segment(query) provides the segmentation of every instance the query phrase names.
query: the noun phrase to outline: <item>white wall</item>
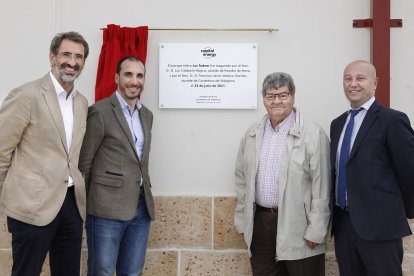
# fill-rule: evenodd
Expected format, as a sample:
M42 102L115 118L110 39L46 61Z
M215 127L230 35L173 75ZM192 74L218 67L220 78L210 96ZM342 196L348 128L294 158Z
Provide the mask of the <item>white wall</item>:
M370 59L370 30L352 28L352 19L370 18L370 0L324 0L304 1L260 0L256 1L236 0L213 0L207 1L185 0L158 0L84 1L44 0L38 1L9 1L0 11L0 31L2 38L0 57L1 62L0 102L10 89L22 83L42 76L49 70L48 51L50 41L56 32L74 30L80 32L89 42L91 50L85 69L77 83L78 87L93 104L97 64L102 40L102 32L100 28L112 23L128 26L199 28L258 28L275 27L281 30L271 34L264 32L192 32L150 31L147 62L147 81L142 100L153 112L155 117L150 165L154 194L159 195L234 195L233 176L234 161L241 136L249 125L265 114L261 99L258 93L259 110L194 110L158 109L158 44L164 42L206 42L227 43L246 42L258 44L258 92L264 76L273 71L285 71L292 75L297 86L296 103L300 110L310 119L319 122L328 133L330 121L344 111L348 106L341 87L343 67L353 59ZM414 4L412 0L391 0L393 18L404 18L404 28L392 30L391 77L391 105L407 113L414 121L414 112L411 107L414 99L414 73L412 69L414 40Z
M391 78L390 87L391 93L390 97L391 107L406 112L409 117L413 126L414 118L414 66L414 51L412 50L414 45L414 1L404 0L400 5L399 0L391 0L391 18L398 19L403 19L403 28L392 28L391 33Z

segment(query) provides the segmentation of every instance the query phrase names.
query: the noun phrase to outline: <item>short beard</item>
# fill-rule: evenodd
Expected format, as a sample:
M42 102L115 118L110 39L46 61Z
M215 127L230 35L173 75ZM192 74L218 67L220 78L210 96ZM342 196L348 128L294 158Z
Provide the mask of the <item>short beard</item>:
M64 64L60 65L62 66L56 65L57 72L58 70L59 77L61 80L67 83L71 83L75 81L76 78L78 78L81 72L81 71L79 68L79 66L75 66L77 67L77 71L74 72L74 75L69 75L65 74L64 69Z

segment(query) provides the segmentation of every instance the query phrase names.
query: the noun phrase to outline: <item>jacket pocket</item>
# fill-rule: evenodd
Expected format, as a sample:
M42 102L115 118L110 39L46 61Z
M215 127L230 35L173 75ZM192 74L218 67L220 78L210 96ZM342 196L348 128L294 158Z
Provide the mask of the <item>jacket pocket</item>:
M112 172L110 171L106 171L106 174L117 176L123 176L123 173Z
M123 182L123 180L122 176L112 175L106 175L104 176L100 175L96 175L93 180L94 183L108 186L115 187L121 187Z

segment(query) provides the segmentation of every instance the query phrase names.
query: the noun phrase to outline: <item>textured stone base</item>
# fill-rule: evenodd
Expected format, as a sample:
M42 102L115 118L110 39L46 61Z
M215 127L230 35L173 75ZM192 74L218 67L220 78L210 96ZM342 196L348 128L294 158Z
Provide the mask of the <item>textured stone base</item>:
M156 204L156 219L151 225L151 231L143 276L166 276L215 275L219 276L251 275L250 263L242 235L238 234L233 227L233 215L236 204L236 197L201 197L164 196L155 198ZM6 217L1 214L0 219L0 275L10 275L12 263L11 242L11 235L7 232ZM404 237L404 257L403 268L404 276L414 276L414 236ZM328 239L328 252L326 256L326 276L339 276L338 268L334 252L334 239ZM86 275L87 267L87 252L85 236L83 242L81 275ZM50 275L47 259L41 275ZM410 225L414 230L414 220L410 220Z

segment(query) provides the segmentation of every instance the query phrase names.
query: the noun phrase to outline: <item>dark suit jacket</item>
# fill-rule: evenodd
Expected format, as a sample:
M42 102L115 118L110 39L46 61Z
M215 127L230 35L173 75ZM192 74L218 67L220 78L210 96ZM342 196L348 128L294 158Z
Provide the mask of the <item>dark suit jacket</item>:
M404 113L381 106L375 101L369 109L357 134L346 166L347 182L347 193L349 214L356 233L364 240L387 240L400 238L412 234L406 218L414 218L414 134L408 118ZM347 117L347 112L332 121L330 134L331 140L331 158L332 182L335 188L336 169L335 163L339 139ZM333 235L336 229L332 229ZM335 220L335 210L333 219Z
M88 194L87 201L87 213L103 218L122 220L130 220L135 216L139 198L140 182L142 176L147 208L151 218L154 219L154 205L148 168L149 155L151 142L151 133L153 118L152 112L144 106L140 109L140 117L144 134L144 140L143 159L139 160L129 127L115 93L113 93L110 97L102 100L89 107L86 132L80 155L79 168L84 176Z

